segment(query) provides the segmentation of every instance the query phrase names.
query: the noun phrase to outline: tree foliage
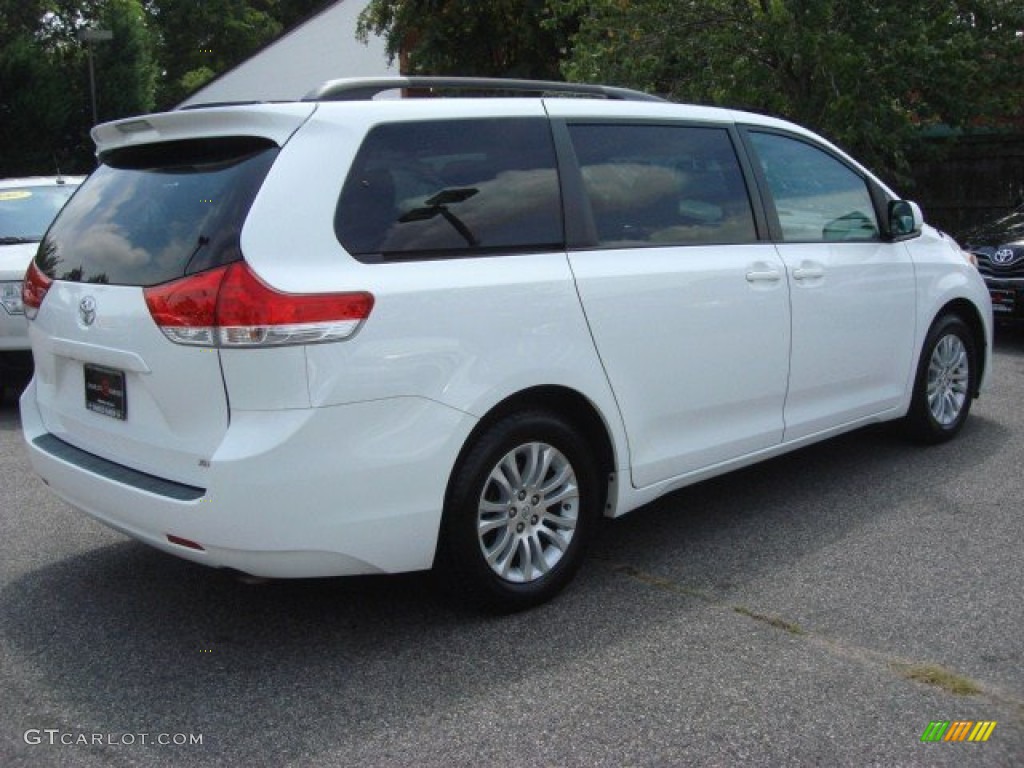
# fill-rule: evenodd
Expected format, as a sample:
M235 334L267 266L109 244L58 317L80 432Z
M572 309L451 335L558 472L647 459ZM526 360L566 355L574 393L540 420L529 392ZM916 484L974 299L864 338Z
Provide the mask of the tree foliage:
M911 137L930 124L970 130L991 120L1021 116L1024 6L1019 0L921 0L912 4L881 0L551 0L554 18L572 18L580 23L562 70L569 79L615 83L658 92L679 100L730 106L781 115L820 131L893 179L903 177Z
M96 16L99 3L86 1L41 2L36 0L0 0L0 29L4 33L0 41L0 175L42 174L55 173L57 168L72 170L81 169L80 158L88 139L83 126L87 126L90 116L87 64L84 51L75 36L82 19Z
M239 63L282 31L324 6L324 0L41 0L0 0L0 176L53 173L58 164L64 172L83 172L92 168L92 145L87 133L92 121L87 50L77 35L86 26L112 30L112 41L93 43L98 118L102 121L173 106L211 78Z
M325 5L324 0L147 0L146 4L156 39L156 52L162 71L157 83L156 102L159 108L172 107L214 77L236 66L284 31L308 17Z
M584 80L626 85L664 94L678 100L730 106L778 114L817 129L894 179L906 169L907 148L923 126L940 125L970 130L1007 120L1024 121L1024 2L1014 0L764 0L372 0L360 20L361 35L384 34L391 57L402 56L407 72ZM99 118L105 120L172 106L210 79L244 60L276 35L324 6L326 0L0 0L0 175L49 172L57 161L66 170L87 170L91 163L88 59L76 35L86 25L112 29L114 41L94 44Z
M150 3L153 22L159 31L159 57L165 73L159 85L158 102L171 107L215 75L237 64L244 56L281 32L282 26L267 9L243 0L158 0Z
M63 150L67 140L67 133L75 108L72 99L77 89L68 88L59 68L53 65L54 51L41 57L36 39L22 32L6 43L0 51L0 110L0 168L3 176L33 173L53 173L68 154ZM78 101L85 98L80 90Z
M486 3L475 0L372 0L360 18L359 33L364 40L371 33L384 36L391 60L404 55L406 74L454 75L561 79L559 64L575 24L575 17L568 15L556 20L549 12L547 0L492 0Z
M98 13L98 27L112 31L113 37L111 44L97 44L94 54L97 79L104 84L101 119L151 111L155 104L155 91L158 71L156 62L154 33L148 25L143 7L139 0L109 0Z

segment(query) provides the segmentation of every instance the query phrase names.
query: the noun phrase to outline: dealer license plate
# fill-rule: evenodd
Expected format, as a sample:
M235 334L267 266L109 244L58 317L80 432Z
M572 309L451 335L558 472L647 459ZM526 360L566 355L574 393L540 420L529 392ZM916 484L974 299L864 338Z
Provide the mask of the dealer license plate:
M124 372L87 363L84 367L85 397L85 405L88 410L121 420L126 420L126 385Z

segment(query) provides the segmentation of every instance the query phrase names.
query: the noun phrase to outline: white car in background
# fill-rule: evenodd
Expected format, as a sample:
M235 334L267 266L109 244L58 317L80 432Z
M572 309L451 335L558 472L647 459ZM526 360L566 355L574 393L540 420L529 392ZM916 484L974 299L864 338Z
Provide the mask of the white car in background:
M32 360L26 322L21 299L22 280L46 230L84 177L31 177L23 178L0 179L0 400L5 386L20 386L27 382L32 370Z

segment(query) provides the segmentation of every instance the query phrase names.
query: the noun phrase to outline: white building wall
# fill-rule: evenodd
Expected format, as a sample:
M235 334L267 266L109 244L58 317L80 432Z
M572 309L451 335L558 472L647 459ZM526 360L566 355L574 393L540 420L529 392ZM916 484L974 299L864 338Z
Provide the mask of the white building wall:
M355 38L357 19L370 0L341 0L284 35L251 58L207 84L182 102L179 107L210 102L294 100L299 99L323 81L343 77L399 75L397 60L393 65L388 65L383 38L371 37L366 46Z

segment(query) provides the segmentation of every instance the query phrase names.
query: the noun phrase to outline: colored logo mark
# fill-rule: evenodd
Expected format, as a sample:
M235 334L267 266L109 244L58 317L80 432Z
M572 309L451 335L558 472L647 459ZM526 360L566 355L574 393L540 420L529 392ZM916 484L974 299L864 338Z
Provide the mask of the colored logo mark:
M921 737L921 742L961 742L965 741L978 742L988 741L998 721L931 721Z

